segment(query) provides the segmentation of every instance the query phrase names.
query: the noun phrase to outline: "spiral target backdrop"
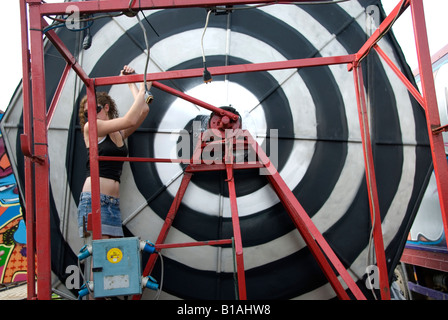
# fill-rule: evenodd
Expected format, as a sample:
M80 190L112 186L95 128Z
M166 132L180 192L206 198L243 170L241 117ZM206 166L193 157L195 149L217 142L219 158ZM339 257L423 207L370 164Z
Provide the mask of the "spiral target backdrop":
M277 170L368 298L371 294L364 285L366 268L371 262L368 256L371 226L361 138L353 77L345 65L328 66L216 76L209 85L198 78L162 81L167 85L217 106L232 105L242 115L242 122L268 154L278 146ZM358 51L369 35L365 9L373 4L382 12L380 1L349 1L328 5L274 5L255 8L241 7L225 14L211 15L203 43L208 67L352 54ZM371 133L388 271L394 270L429 176L431 162L424 113L400 81L373 51L363 62L363 73L369 105ZM234 172L243 243L248 299L335 298L335 294L267 180L255 169ZM52 214L52 250L53 272L64 283L65 266L76 263L76 255L83 243L77 236L76 209L83 181L86 156L77 116L77 108L86 89L71 71L48 133L51 167ZM201 247L163 250L163 266L158 262L152 274L158 280L163 276L163 298L204 299L235 299L233 252L231 246ZM125 163L121 187L121 206L126 234L154 242L181 182L183 166L177 163L135 163ZM90 30L93 37L92 46L87 50L81 50L82 34L63 29L58 30L59 36L76 54L82 67L92 77L117 75L124 64L131 64L139 73L143 73L147 53L142 31L135 17L120 16L95 21ZM150 44L149 73L202 67L201 38L207 13L204 8L146 11L144 23ZM194 174L167 238L166 243L219 239L232 237L232 228L227 186L221 172ZM176 142L190 137L192 120L208 116L210 112L153 87L154 100L149 115L138 131L127 140L130 156L166 158L176 156ZM17 92L4 117L2 132L8 131L8 153L14 155L17 174L23 182L23 162L20 150L20 125L13 126L21 121L21 92ZM45 56L48 102L52 97L64 65L52 46L48 43ZM378 44L411 80L412 75L393 36L390 32ZM125 84L96 89L109 91L123 115L133 99ZM151 293L145 291L143 298L151 299Z

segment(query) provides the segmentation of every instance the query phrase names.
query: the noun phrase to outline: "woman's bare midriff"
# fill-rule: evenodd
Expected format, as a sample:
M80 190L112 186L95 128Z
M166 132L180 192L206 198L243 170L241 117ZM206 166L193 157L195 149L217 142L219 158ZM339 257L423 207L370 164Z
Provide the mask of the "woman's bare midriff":
M111 179L100 177L100 193L114 197L118 198L120 197L119 188L120 185L118 181ZM91 178L87 177L83 187L82 192L91 192Z

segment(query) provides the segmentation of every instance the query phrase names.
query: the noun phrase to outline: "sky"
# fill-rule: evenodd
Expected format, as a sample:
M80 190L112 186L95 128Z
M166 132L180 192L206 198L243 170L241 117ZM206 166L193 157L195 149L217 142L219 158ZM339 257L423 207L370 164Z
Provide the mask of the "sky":
M0 49L0 61L2 61L2 68L3 72L0 73L0 110L5 111L22 77L21 50L20 21L20 13L19 0L7 0L2 2L3 10L0 11L0 27L2 31L2 49ZM423 0L428 33L428 38L431 55L435 54L446 45L448 44L448 20L445 15L448 11L448 0ZM411 15L410 8L394 23L393 31L406 57L408 63L413 71L418 66L413 34ZM398 0L382 0L384 9L388 14L400 1ZM45 2L63 2L63 0L48 0Z

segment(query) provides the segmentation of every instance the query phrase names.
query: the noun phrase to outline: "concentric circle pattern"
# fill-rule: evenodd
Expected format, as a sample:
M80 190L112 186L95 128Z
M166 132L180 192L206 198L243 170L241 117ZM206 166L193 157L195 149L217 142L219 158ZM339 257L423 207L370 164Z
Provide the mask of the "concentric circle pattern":
M346 65L328 66L215 76L210 84L204 84L201 78L162 81L167 85L219 107L232 105L241 114L243 127L248 129L269 156L276 157L278 171L368 298L372 295L365 285L366 267L373 262L367 255L371 228L362 146L353 77ZM330 5L273 5L254 8L240 7L227 14L211 15L203 41L207 67L355 54L367 39L366 7L375 4L381 12L380 1L349 1ZM388 269L393 270L398 260L430 171L431 163L423 112L398 79L373 51L363 62L365 89L369 98L370 125ZM248 299L328 299L336 296L267 180L258 170L238 170L235 175L243 244ZM66 266L76 263L76 254L84 243L77 237L76 209L81 188L86 157L77 117L77 106L86 89L72 71L65 87L48 134L50 151L54 250L52 254L55 274L64 283ZM163 298L235 299L233 250L230 246L163 249L163 266L158 262L152 274L159 281L163 275ZM125 163L121 187L121 206L126 234L155 242L181 181L184 165L177 163L134 163ZM149 73L203 67L201 41L207 12L204 8L145 11L145 24L150 46ZM147 54L142 31L135 17L121 17L98 20L92 25L93 44L89 50L80 50L81 34L59 29L59 35L76 54L81 65L91 77L116 76L126 63L143 73ZM229 197L224 172L204 172L194 174L167 238L168 243L232 238ZM154 98L149 115L139 130L127 140L130 156L167 158L188 156L190 150L178 150L179 142L194 139L193 120L207 119L211 112L152 87ZM64 66L52 46L47 45L46 57L48 102L54 91ZM378 43L410 79L411 73L391 33ZM123 115L133 101L126 85L96 88L111 93ZM7 123L18 123L21 118L20 92L6 113ZM12 153L20 154L19 130L10 126ZM144 291L143 299L151 299L152 293ZM16 155L17 167L21 166L21 157Z

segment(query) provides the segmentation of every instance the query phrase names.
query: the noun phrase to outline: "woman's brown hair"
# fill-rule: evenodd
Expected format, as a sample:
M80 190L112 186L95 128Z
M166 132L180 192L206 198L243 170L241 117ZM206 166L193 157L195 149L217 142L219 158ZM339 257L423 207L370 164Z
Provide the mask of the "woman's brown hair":
M108 116L109 119L118 118L119 116L118 110L116 106L115 101L109 96L107 92L97 92L96 95L96 101L98 105L104 106L107 104L109 105ZM84 130L84 126L87 121L87 95L82 98L82 99L80 103L79 112L78 114L82 131Z

